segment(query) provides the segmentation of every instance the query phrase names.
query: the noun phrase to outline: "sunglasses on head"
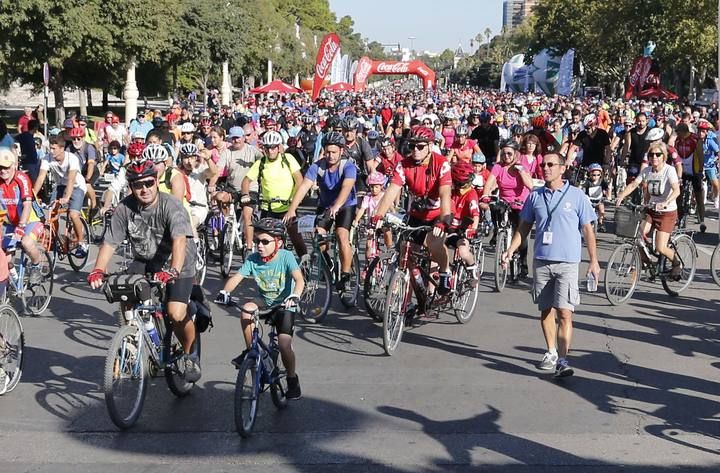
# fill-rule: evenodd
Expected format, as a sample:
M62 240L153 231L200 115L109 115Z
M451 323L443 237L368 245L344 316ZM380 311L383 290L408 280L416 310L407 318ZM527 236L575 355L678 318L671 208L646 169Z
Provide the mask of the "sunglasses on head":
M130 184L131 188L135 190L138 190L148 188L152 188L155 184L155 180L153 179L151 180L147 180L135 181L131 183Z
M428 145L424 143L420 143L416 144L409 144L408 147L410 150L414 150L423 151Z
M254 242L257 246L257 244L261 244L264 246L266 246L275 241L276 240L270 239L254 239Z
M540 167L545 168L545 167L550 168L555 167L553 166L558 166L562 165L560 163L550 162L542 162L544 163L540 163Z

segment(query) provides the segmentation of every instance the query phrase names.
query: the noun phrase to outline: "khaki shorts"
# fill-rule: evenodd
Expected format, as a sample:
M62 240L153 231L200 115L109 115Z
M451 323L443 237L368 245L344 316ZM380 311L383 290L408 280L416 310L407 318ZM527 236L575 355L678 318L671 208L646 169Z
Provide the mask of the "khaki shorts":
M537 304L540 312L551 308L565 309L573 311L580 302L580 297L578 283L579 263L573 263L545 261L535 259L533 263L533 286L532 291L533 301Z

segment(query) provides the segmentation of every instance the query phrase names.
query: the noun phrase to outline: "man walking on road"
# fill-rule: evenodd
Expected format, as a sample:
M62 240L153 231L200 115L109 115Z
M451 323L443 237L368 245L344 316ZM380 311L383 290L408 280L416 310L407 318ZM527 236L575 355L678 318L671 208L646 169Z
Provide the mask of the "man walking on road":
M597 256L595 235L591 224L597 217L591 204L580 189L561 179L566 169L564 159L556 153L549 153L541 164L545 186L532 192L525 203L520 215L520 223L509 248L501 257L506 264L536 223L536 235L534 247L533 278L533 298L541 312L541 324L547 347L547 351L538 367L543 370L555 370L555 377L572 376L573 372L567 360L572 338L572 315L580 300L578 284L579 264L581 260L581 231L586 241L590 260L588 275L598 281L600 270Z

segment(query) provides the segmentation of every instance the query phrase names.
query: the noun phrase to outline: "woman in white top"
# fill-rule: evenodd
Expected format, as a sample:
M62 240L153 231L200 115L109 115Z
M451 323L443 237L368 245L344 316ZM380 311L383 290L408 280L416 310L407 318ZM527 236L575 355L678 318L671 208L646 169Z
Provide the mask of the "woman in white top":
M672 275L677 276L681 273L680 261L675 259L675 253L667 245L671 233L677 221L677 205L676 200L680 193L679 179L675 168L666 164L668 155L666 145L660 141L650 144L647 153L650 165L642 170L635 180L629 184L617 198L616 205L620 205L623 199L630 194L641 184L645 183L644 194L648 209L642 227L643 234L648 236L653 227L656 231L655 244L656 250L673 262Z

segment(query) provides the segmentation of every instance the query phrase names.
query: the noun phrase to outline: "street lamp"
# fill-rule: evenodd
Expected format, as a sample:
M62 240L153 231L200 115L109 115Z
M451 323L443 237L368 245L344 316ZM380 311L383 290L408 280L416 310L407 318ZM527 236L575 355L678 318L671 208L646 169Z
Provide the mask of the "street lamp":
M408 38L410 42L410 54L412 54L414 49L413 44L413 43L416 38L417 37L412 36L408 37ZM719 1L720 3L720 0Z

